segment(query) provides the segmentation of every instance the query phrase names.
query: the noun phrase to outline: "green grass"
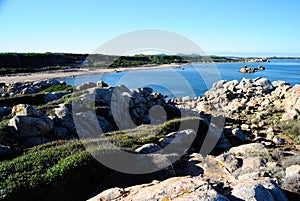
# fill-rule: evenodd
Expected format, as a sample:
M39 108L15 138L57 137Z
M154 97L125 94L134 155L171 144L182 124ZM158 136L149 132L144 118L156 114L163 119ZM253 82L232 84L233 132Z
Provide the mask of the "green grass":
M39 92L39 93L54 92L59 92L73 90L73 87L69 85L65 84L58 84L60 85L52 86L51 86Z
M134 129L118 131L108 133L104 134L109 137L110 141L120 147L124 148L135 149L138 147L148 143L158 143L159 140L164 137L171 132L178 131L181 125L189 124L190 123L197 119L195 118L186 118L184 119L177 119L171 120L161 125L152 126L148 125L143 125L138 127ZM183 129L186 129L186 126L183 126Z
M57 141L33 147L22 154L22 155L11 160L3 161L0 164L0 200L84 200L90 198L100 182L106 176L112 172L111 170L98 163L85 149L81 142L77 141ZM169 121L162 125L154 126L141 126L137 128L129 130L112 132L104 135L112 142L125 149L133 149L149 142L156 142L170 132L177 131L182 124L189 125L189 122L194 123L194 117L181 120L178 119ZM86 140L85 139L84 144L93 145L93 154L109 157L109 154L117 151L104 145L98 146L103 139L100 135L99 138Z
M99 163L86 151L80 142L74 141L63 143L52 143L36 147L23 154L23 155L9 161L5 161L0 164L0 176L1 180L0 185L0 200L82 200L88 198L93 188L101 178L112 172L110 170Z

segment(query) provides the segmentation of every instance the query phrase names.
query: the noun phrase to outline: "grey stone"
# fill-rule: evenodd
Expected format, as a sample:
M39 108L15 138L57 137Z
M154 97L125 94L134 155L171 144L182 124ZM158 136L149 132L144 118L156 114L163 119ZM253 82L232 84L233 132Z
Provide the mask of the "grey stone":
M283 192L280 188L275 182L270 180L271 181L255 181L245 182L241 183L234 187L231 193L228 197L231 201L238 201L242 200L253 201L287 201L287 199Z
M300 118L300 113L298 109L293 108L285 112L282 116L281 120L284 121L293 120L298 118L299 116Z
M98 81L96 85L98 85L96 86L100 88L107 87L108 87L108 84L103 81Z
M275 81L274 80L271 84L275 87L281 87L287 85L291 85L285 81L279 80Z
M155 152L160 150L162 148L159 145L152 143L148 144L146 144L136 149L135 152L142 154L146 154Z
M21 92L21 94L25 94L23 95L27 94L31 94L36 93L35 89L31 87L28 87L24 88Z
M25 146L30 147L36 146L42 144L44 144L50 142L50 140L46 137L30 137L26 138L26 140L24 144Z
M241 129L237 128L236 128L232 130L232 134L238 138L241 142L243 142L247 139L247 135L245 134L244 133Z
M49 132L53 129L54 125L53 120L46 116L37 117L25 116L14 116L9 122L8 127L9 125L9 130L15 135L18 137L22 137L39 136L45 134Z
M161 182L157 181L153 181L152 183L135 186L123 189L119 188L114 188L106 190L89 200L91 201L102 200L118 200L121 196L123 201L128 201L132 200L137 201L143 201L150 200L148 201L161 200L184 201L188 200L199 201L229 201L228 199L217 192L202 178L198 177L174 177ZM123 194L124 190L128 194Z
M300 166L299 164L297 165L293 165L286 168L285 172L285 176L284 180L283 187L291 191L296 193L300 193Z
M251 155L260 156L264 156L268 154L268 150L260 143L252 143L248 144L242 145L236 147L232 147L228 152L236 155Z
M84 83L76 87L76 90L80 91L85 90L91 88L97 87L97 84L92 82L88 82Z
M76 133L75 125L73 120L73 116L72 112L70 108L70 105L61 105L61 107L57 108L55 108L55 114L60 125L66 128L73 133Z
M285 139L281 138L277 136L274 136L272 141L276 144L278 145L282 145L286 144Z
M60 98L58 95L50 92L46 92L44 97L45 103L49 103L48 102L56 100Z
M150 95L151 95L151 94L153 91L153 89L149 87L142 87L144 88L140 88L136 89L136 92L141 95L141 96L146 97Z
M272 91L274 87L272 85L268 79L264 78L257 78L253 83L253 85L257 86L261 86L263 90L263 93L268 93Z

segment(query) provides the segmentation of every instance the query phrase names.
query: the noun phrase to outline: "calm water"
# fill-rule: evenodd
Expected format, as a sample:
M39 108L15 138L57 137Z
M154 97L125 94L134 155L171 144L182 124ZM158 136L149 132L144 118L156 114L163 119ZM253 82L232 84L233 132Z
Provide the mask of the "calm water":
M211 88L213 83L219 80L236 80L240 81L243 77L248 78L265 77L272 81L279 80L283 80L293 85L293 84L300 83L300 60L271 60L271 63L229 63L207 64L195 64L178 68L156 69L150 70L132 71L116 73L111 73L90 75L66 78L62 79L68 84L73 85L77 85L86 82L95 82L102 80L112 86L124 84L129 88L136 88L146 86L150 86L156 91L168 95L169 98L188 96L194 97L197 96L202 96L207 89ZM246 65L250 67L256 67L259 65L265 66L266 70L257 72L250 74L243 74L239 72L240 67Z

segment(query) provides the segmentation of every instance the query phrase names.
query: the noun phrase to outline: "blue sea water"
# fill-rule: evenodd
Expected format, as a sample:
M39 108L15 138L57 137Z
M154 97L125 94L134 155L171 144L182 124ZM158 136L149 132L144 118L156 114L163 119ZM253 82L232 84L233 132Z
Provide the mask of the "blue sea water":
M188 96L194 97L197 96L202 96L204 92L211 88L214 82L221 80L236 80L240 81L243 77L252 79L259 77L265 77L271 81L280 80L286 81L292 85L296 84L300 84L300 60L272 60L268 63L231 63L199 64L193 64L182 66L181 68L173 67L161 69L157 69L134 71L128 71L124 72L87 75L60 79L71 85L78 85L87 82L95 82L102 80L111 86L123 84L130 88L135 88L147 86L151 87L156 91L168 96L170 98ZM248 74L240 73L239 68L245 65L252 67L256 67L260 65L266 67L266 70Z

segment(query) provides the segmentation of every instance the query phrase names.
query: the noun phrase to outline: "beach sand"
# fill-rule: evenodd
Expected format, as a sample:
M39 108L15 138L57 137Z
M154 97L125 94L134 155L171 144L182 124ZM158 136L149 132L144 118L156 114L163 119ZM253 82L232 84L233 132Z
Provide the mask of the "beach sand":
M163 68L167 68L181 66L178 64L166 64L162 65L153 66L131 67L122 68L102 69L79 69L71 71L70 70L52 71L44 71L36 73L30 73L12 74L8 75L0 76L0 82L3 83L8 84L16 82L31 82L43 80L47 79L60 78L75 76L84 75L98 74L105 73L112 73L116 71L120 72L121 71L126 71L143 70L147 70Z

